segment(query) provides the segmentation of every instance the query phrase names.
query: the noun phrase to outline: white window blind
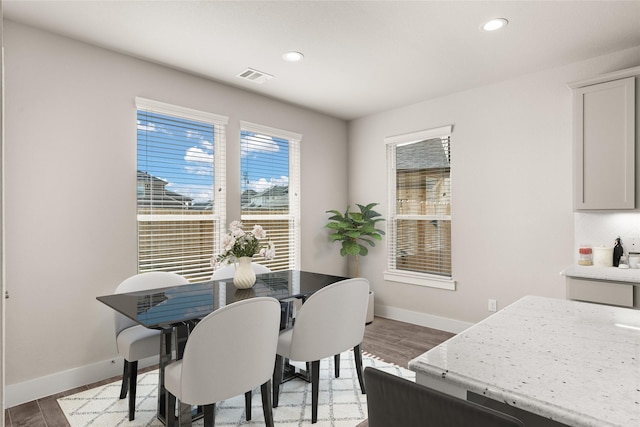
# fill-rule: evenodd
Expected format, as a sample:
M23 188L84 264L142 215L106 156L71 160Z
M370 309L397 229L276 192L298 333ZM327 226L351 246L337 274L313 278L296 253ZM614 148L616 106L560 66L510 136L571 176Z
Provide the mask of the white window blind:
M212 114L136 97L137 117L137 194L138 272L169 271L182 275L192 282L208 281L212 273L210 258L220 250L220 237L224 234L226 190L225 175L225 134L227 118Z
M391 210L390 232L387 241L389 249L388 272L397 274L396 278L387 277L392 280L402 277L424 277L433 279L450 280L452 276L451 248L451 148L450 127L387 139L387 153L389 169L390 191L389 203ZM449 288L449 284L436 287Z
M300 268L299 243L300 239L299 222L300 201L299 182L300 173L299 166L301 135L294 133L246 122L241 122L241 219L246 229L251 229L254 224L259 224L266 230L268 239L275 243L276 257L272 260L267 260L256 257L256 261L275 271Z

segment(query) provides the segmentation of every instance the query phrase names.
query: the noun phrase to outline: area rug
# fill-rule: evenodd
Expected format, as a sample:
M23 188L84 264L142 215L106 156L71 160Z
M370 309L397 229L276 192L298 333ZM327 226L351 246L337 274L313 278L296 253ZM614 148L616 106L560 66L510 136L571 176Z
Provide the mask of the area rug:
M134 421L128 421L128 399L118 399L121 382L119 381L58 399L59 404L71 427L160 426L164 425L156 418L158 370L138 375L136 403L136 416ZM354 427L367 418L367 406L366 395L361 394L353 359L353 352L349 351L341 354L340 375L339 379L334 377L333 357L321 361L319 402L317 427ZM287 427L311 425L311 385L300 379L294 379L281 385L279 406L273 409L274 422L278 426ZM259 386L253 393L252 408L252 420L247 422L245 417L244 394L216 404L216 426L265 426ZM415 380L415 373L406 369L383 361L371 355L365 354L363 358L363 367L371 366L408 379ZM194 427L202 425L202 419L193 423Z

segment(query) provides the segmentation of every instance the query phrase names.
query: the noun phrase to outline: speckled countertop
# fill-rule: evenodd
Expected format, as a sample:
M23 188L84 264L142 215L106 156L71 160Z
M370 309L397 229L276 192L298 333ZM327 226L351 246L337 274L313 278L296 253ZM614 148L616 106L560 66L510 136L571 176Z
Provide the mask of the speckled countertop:
M421 374L440 379L453 386L468 390L572 426L589 427L617 426L621 427L640 426L640 311L623 308L532 296L527 296L409 362L409 369ZM627 325L638 329L618 326Z
M561 274L569 277L585 279L603 280L610 281L627 282L640 285L640 268L629 268L623 269L616 267L581 266L577 265L566 268Z

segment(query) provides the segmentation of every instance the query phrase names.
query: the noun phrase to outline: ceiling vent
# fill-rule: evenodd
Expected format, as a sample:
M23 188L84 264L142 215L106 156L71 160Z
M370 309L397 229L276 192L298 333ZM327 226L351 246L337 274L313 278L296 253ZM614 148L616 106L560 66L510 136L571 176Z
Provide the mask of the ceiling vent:
M246 70L236 76L243 79L251 81L255 83L261 84L274 77L268 74L251 68L247 68Z

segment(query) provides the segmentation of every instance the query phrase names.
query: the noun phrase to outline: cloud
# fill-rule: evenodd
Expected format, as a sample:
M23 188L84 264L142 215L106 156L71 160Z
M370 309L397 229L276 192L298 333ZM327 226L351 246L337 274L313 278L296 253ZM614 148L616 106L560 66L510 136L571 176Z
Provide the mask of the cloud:
M148 121L146 126L142 125L140 121L138 119L137 123L137 127L139 131L140 130L148 132L154 132L156 131L156 127L154 123Z
M213 163L213 154L206 153L205 151L198 147L191 147L185 152L184 160L188 162L200 162Z
M184 156L185 164L184 169L186 173L197 175L212 176L214 167L214 156L212 150L212 144L208 141L202 139L201 144L205 149L194 146L187 149Z
M281 178L272 178L268 180L264 178L260 178L259 180L255 181L250 181L247 185L247 189L251 189L259 193L264 191L272 187L277 186L288 186L289 182L288 177L284 176L279 177Z
M256 134L250 134L241 139L241 155L245 156L252 152L268 153L279 152L279 147L277 143L273 141L273 138L269 136Z

